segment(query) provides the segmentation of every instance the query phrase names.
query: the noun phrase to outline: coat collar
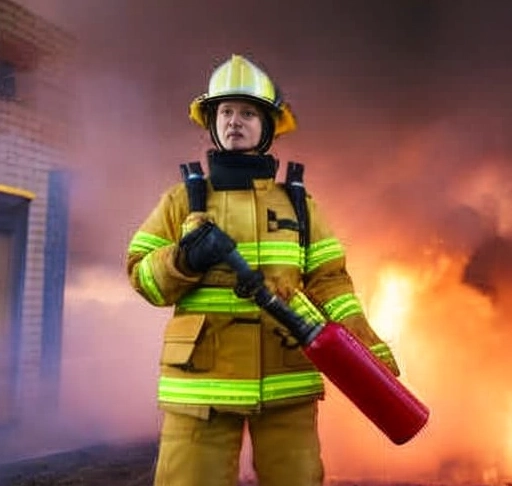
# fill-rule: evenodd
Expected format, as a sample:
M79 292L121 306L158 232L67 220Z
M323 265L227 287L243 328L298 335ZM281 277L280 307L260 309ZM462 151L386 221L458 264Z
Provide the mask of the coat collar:
M217 151L208 151L208 161L210 180L215 190L235 190L254 189L253 181L261 179L275 179L278 167L278 162L272 155L249 155L237 152Z

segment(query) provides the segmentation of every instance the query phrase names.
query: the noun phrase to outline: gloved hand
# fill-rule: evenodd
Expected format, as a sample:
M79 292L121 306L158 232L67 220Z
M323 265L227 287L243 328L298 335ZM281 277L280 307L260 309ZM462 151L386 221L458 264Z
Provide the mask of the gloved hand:
M220 229L212 222L207 222L185 235L179 242L180 251L184 252L185 262L190 270L197 273L203 273L210 269L213 265L223 262L226 255L230 253L236 246L235 241L228 236L225 232Z
M214 222L213 221L208 214L209 213L196 211L190 213L182 224L182 237L194 230L198 228L203 224L208 221Z

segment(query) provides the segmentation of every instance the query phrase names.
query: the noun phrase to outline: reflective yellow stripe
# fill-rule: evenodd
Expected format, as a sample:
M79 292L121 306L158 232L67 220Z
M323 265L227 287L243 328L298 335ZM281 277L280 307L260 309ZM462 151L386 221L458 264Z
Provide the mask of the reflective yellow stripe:
M340 258L344 256L344 249L339 241L335 238L328 238L323 240L313 243L308 247L306 255L307 257L307 265L306 272L310 273L321 265L334 259Z
M269 376L261 380L208 379L160 377L158 388L158 399L164 402L193 404L253 406L263 402L282 399L319 394L323 393L323 381L319 372L311 371Z
M139 282L142 289L144 293L148 298L154 305L161 306L165 305L165 300L159 289L157 284L154 279L151 267L150 260L151 256L150 254L145 257L142 260L139 264L138 269Z
M242 299L237 297L232 289L226 288L199 288L188 293L177 302L176 306L177 310L189 312L198 312L203 313L207 312L216 313L236 313L259 312L259 307L249 299Z
M258 380L234 380L173 378L161 376L159 380L158 391L158 397L159 401L175 403L223 405L251 405L259 402L260 393Z
M377 358L385 360L386 358L390 358L392 355L391 349L389 347L386 343L378 343L374 345L373 345L369 348L370 350Z
M323 382L321 374L315 370L308 372L303 372L288 374L274 375L263 378L262 389L262 397L264 402L274 400L318 394L323 392Z
M311 302L306 296L305 294L297 290L296 290L293 296L289 301L288 305L292 310L303 318L308 324L315 325L321 324L325 323L326 319L322 314Z
M142 231L137 231L133 237L129 245L128 254L141 253L146 256L140 262L138 266L138 275L140 286L143 292L154 305L161 306L165 305L165 300L154 278L151 265L151 252L157 249L168 246L173 245L172 241L166 239L153 234Z
M296 242L263 241L258 243L254 242L237 243L237 249L250 266L265 265L288 265L303 268L304 264L304 249Z
M129 245L128 252L131 253L142 253L146 254L156 249L173 244L173 242L164 238L142 231L137 231L133 237Z
M246 299L238 298L232 289L228 288L217 288L200 288L190 292L180 299L176 305L177 309L187 312L216 313L250 313L259 312L259 307L250 299ZM326 317L309 300L302 292L296 290L294 295L287 305L312 325L320 324L326 322Z
M364 313L359 299L352 293L348 293L337 297L330 300L323 305L323 310L331 321L340 321L349 316Z
M265 241L261 242L246 242L237 244L237 249L250 266L266 265L288 265L302 268L304 264L304 249L296 242ZM138 231L133 237L129 245L128 253L142 253L146 254L156 249L166 246L175 244L173 241L142 231Z

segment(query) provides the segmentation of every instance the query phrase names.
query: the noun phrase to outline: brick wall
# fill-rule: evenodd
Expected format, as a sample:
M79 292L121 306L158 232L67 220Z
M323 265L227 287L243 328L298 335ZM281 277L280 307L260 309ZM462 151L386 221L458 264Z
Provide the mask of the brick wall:
M57 27L34 15L26 9L9 0L0 0L0 59L14 66L16 88L15 97L0 99L0 184L17 187L35 193L35 198L30 204L22 317L20 337L20 361L18 365L16 400L20 406L33 403L41 394L41 387L44 370L42 363L43 350L45 322L45 299L49 299L48 265L65 264L65 258L52 258L51 251L47 246L47 228L56 224L55 215L65 216L67 211L49 207L49 201L65 204L65 198L50 197L49 191L64 191L62 186L50 186L55 174L68 165L68 155L72 126L70 114L73 89L73 61L74 39ZM62 282L54 282L58 292Z
M30 204L26 259L23 305L20 339L20 360L17 367L18 371L17 381L18 387L16 401L20 404L33 403L41 393L41 363L43 319L44 308L43 303L45 272L45 260L46 232L49 210L48 204L49 190L49 178L54 171L65 163L60 152L41 143L10 134L0 134L0 183L33 192L35 197Z
M38 17L10 0L0 0L0 60L13 64L15 68L16 92L15 100L0 100L0 133L8 133L65 150L69 142L71 131L70 112L73 90L73 61L75 42L73 38L55 26Z

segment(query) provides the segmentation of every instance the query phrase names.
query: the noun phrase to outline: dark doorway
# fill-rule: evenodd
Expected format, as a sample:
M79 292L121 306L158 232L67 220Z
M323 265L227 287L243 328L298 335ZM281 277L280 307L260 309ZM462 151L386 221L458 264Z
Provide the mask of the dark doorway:
M15 391L21 327L21 316L28 220L28 212L30 199L15 190L10 190L4 186L0 186L0 427L9 424L15 417Z

